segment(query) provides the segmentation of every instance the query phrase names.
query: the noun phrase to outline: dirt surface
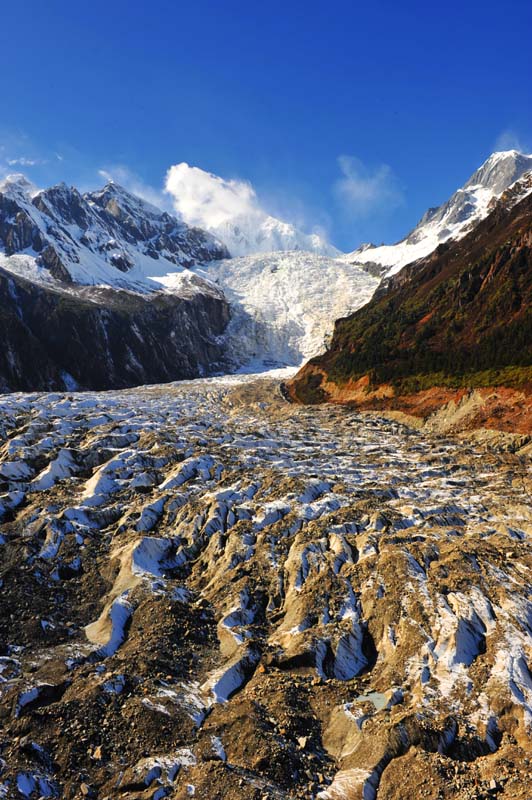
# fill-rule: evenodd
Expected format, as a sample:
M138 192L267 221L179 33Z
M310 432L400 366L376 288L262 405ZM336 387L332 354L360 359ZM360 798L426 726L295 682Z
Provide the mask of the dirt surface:
M234 377L109 393L14 395L0 397L0 798L199 799L212 800L397 800L407 798L531 800L532 796L532 717L531 464L526 441L479 433L476 440L448 435L446 425L417 427L338 406L301 407L284 402L276 380Z
M372 387L367 376L355 381L350 380L340 383L329 381L325 372L312 363L307 363L300 371L294 380L286 382L286 392L292 401L299 403L298 384L315 376L319 381L319 388L322 393L321 401L350 406L355 411L371 411L387 415L392 412L396 418L416 427L423 423L430 432L445 434L483 429L513 434L517 434L525 444L524 437L532 437L532 392L527 389L515 389L503 386L481 387L473 389L464 388L434 387L409 394L398 393L390 383Z

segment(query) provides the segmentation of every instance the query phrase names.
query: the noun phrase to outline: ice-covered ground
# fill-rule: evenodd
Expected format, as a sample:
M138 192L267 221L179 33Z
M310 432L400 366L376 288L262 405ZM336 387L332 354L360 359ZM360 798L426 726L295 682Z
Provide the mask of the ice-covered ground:
M0 601L0 702L6 739L0 789L7 797L74 796L82 780L97 797L113 796L115 786L143 785L159 797L219 791L229 798L259 796L283 798L371 798L406 752L468 764L473 779L482 781L484 765L507 745L504 732L512 730L515 765L529 746L532 718L530 556L530 465L509 454L488 452L464 442L433 438L395 423L331 407L308 408L286 405L278 392L279 373L274 377L236 376L107 393L11 395L0 397L0 555L2 590ZM32 744L19 745L14 733L23 727ZM83 729L82 748L72 732Z
M335 320L352 313L369 301L379 281L359 267L337 259L302 251L291 251L255 255L210 263L207 268L198 270L198 274L208 278L222 288L232 306L233 316L226 335L228 352L237 363L264 365L300 365L303 361L324 351L332 334Z

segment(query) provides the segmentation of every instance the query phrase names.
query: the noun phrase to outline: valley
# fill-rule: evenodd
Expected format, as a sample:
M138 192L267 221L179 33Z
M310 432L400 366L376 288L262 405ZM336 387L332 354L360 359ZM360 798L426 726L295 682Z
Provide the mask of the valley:
M466 437L452 438L333 405L299 406L285 403L278 388L291 371L256 376L231 376L109 392L9 394L1 396L0 657L0 797L122 798L130 800L170 798L370 800L430 798L527 800L532 718L530 552L532 527L530 459L520 445L492 439L489 448Z
M501 4L165 2L44 3L3 3L0 144L0 800L532 800L532 48L532 3L521 0Z

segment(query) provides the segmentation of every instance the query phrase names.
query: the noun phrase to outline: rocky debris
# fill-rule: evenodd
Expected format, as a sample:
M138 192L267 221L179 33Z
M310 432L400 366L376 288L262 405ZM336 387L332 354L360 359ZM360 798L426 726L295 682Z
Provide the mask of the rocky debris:
M402 798L527 800L532 716L532 603L530 595L531 478L528 458L508 450L450 438L330 406L311 408L284 403L273 380L232 377L112 393L8 395L0 398L0 798L199 798L211 800Z

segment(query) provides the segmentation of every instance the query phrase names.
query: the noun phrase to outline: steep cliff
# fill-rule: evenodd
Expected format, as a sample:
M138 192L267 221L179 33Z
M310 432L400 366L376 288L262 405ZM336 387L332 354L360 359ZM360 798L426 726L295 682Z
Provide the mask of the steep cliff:
M229 307L222 293L206 282L192 275L179 296L161 293L150 296L107 288L77 287L75 291L56 287L45 287L0 270L0 391L37 391L55 389L93 388L106 389L194 377L222 368L223 348L218 340L229 320Z

